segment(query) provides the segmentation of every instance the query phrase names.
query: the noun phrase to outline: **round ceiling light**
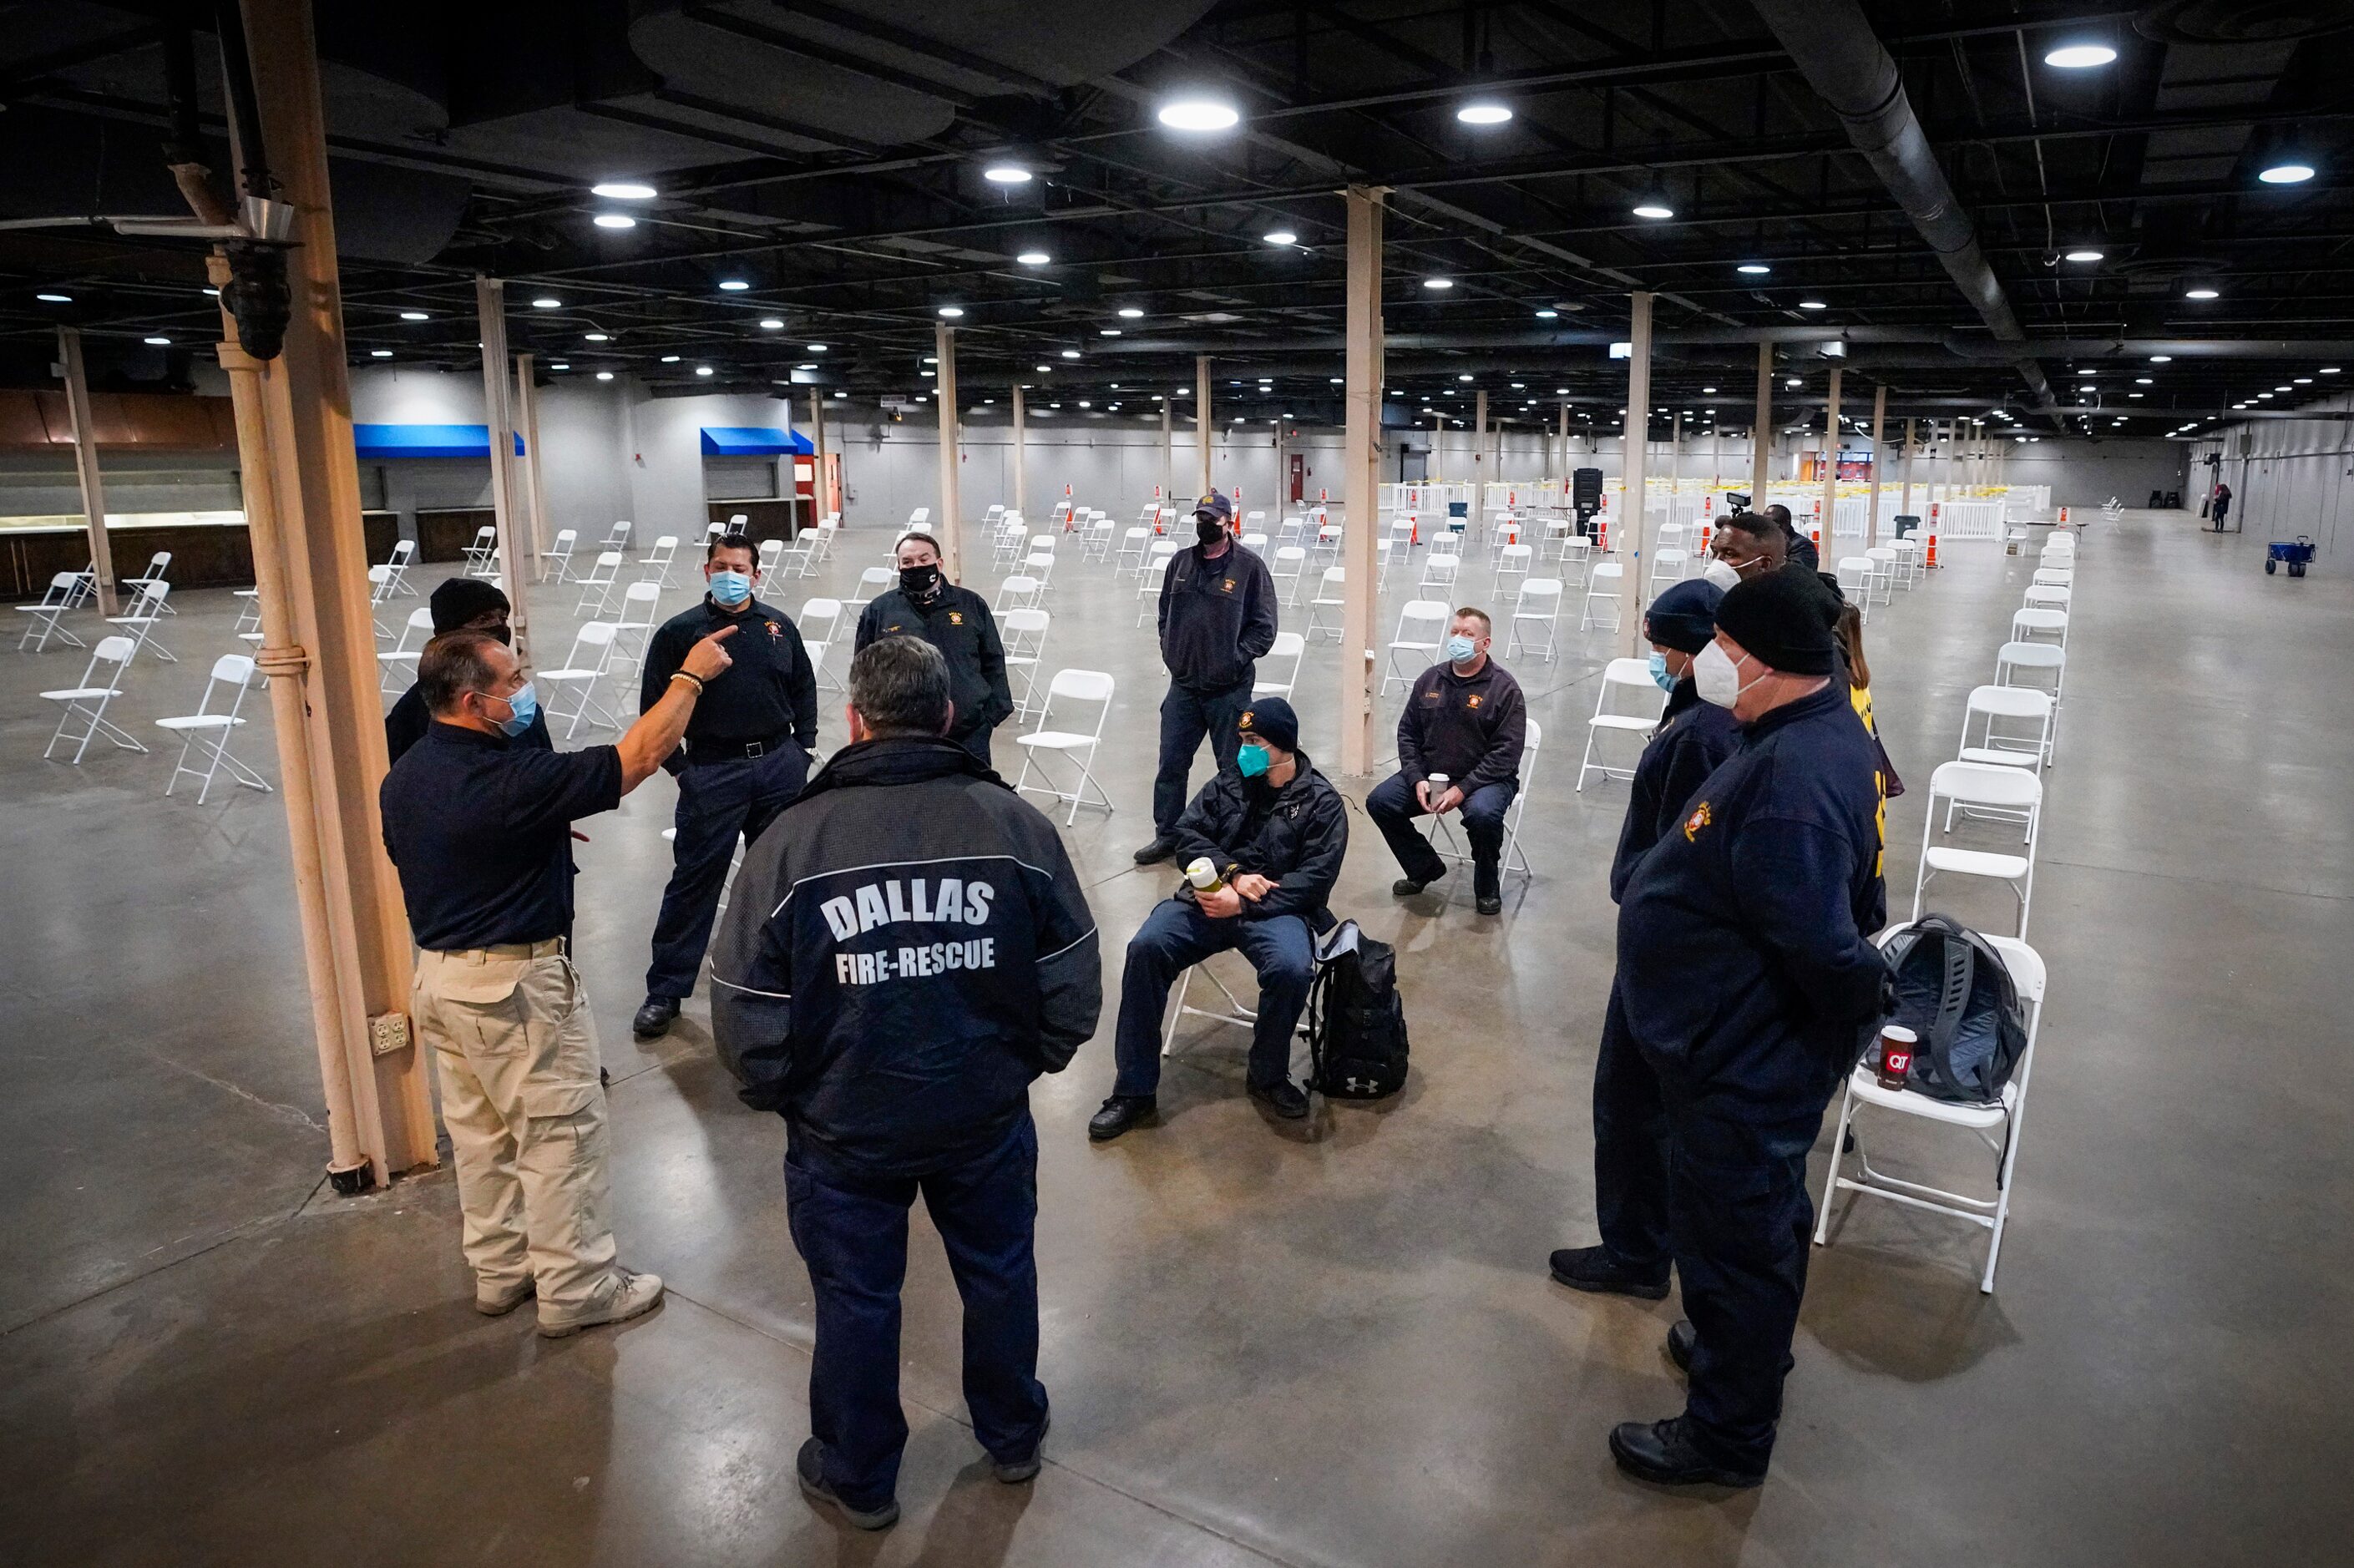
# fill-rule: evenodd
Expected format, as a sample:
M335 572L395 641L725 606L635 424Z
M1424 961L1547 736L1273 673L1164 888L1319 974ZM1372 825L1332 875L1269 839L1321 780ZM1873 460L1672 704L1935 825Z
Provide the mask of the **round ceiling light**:
M1048 252L1033 249L1019 253L1015 259L1022 266L1041 267L1050 264L1052 259Z
M1119 309L1117 313L1120 318L1130 320L1140 319L1146 313L1140 308L1130 306Z
M601 182L591 186L592 194L601 198L629 200L651 200L658 195L655 188L648 185L632 182Z
M370 351L371 357L381 358L391 358L394 351L387 349L376 349Z
M1230 129L1239 123L1240 114L1231 104L1210 99L1178 99L1165 104L1156 112L1159 122L1173 130L1191 132L1212 132Z
M748 281L737 278L720 281L717 286L722 291L737 292L748 291L751 286Z
M1298 241L1297 232L1288 229L1278 228L1266 233L1262 236L1263 242L1272 246L1287 247L1295 245Z
M615 213L600 213L594 216L593 222L596 227L610 229L627 229L635 228L638 220L627 215Z
M421 322L429 319L428 313L422 311L408 310L399 313L399 319L408 322Z
M785 323L780 318L763 318L758 323L758 326L763 330L773 331L781 330Z
M2201 287L2190 289L2185 291L2184 298L2194 301L2211 301L2220 297L2218 290Z
M1535 318L1541 320L1553 320L1558 318L1559 313L1552 309L1540 309L1534 313Z
M695 374L698 376L709 376L715 374L713 367L706 366L696 367Z
M1007 185L1016 185L1028 183L1034 178L1032 171L1015 164L998 164L985 167L983 176L988 182Z
M1663 203L1656 201L1647 201L1637 205L1631 209L1633 216L1651 220L1660 220L1674 217L1674 210Z
M1437 291L1450 290L1455 286L1452 279L1440 277L1423 279L1422 285L1426 290Z
M2302 183L2312 178L2316 171L2311 165L2296 162L2287 162L2265 168L2258 174L2259 180L2269 185L2291 185Z
M1808 300L1799 302L1798 309L1808 311L1820 311L1828 308L1827 302L1819 301Z
M2090 69L2108 64L2115 60L2118 52L2113 48L2099 43L2079 43L2054 48L2044 56L2045 64L2058 69Z
M2069 251L2064 254L2063 260L2073 263L2087 263L2102 261L2105 258L2105 251L2094 249L2081 249Z
M954 305L944 305L938 309L937 315L946 319L955 319L962 317L965 313L961 307Z
M610 371L598 371L595 377L598 381L605 381L609 382L614 379L614 373Z
M552 296L542 296L535 299L531 302L533 308L545 310L561 308L563 301Z
M585 341L592 343L602 343L610 341L609 334L601 333L590 333L584 334Z
M678 363L682 357L677 355L672 354L661 356L660 362L663 364L670 364Z
M160 335L145 336L143 341L148 345L160 346L169 346L173 340L167 336Z
M1513 112L1509 107L1498 102L1482 101L1465 104L1457 111L1456 118L1462 123L1477 126L1490 126L1510 122L1513 117Z
M2173 356L2167 355L2154 355L2148 357L2151 364L2160 364L2170 363Z
M72 303L72 297L62 293L53 292L40 292L36 295L37 300L43 302L57 303Z
M1066 360L1076 360L1081 357L1079 350L1066 348L1061 352L1061 357Z
M1738 265L1736 270L1740 274L1755 276L1770 274L1772 269L1769 265L1758 262L1750 262Z

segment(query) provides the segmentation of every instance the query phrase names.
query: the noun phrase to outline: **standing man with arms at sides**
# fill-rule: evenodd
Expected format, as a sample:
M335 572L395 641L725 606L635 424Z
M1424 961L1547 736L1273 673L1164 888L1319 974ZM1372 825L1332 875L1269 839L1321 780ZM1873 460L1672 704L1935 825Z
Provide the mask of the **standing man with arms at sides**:
M482 630L437 636L420 654L419 687L433 718L427 734L391 768L379 790L384 842L398 873L419 954L410 1007L419 1039L436 1062L463 1216L463 1252L476 1277L477 1310L499 1316L537 1295L539 1332L553 1338L639 1315L661 1300L661 1278L620 1268L607 1213L606 1105L589 1001L562 937L573 916L569 823L614 808L675 747L705 685L728 669L727 628L687 649L663 695L614 745L560 754L522 745L536 698L504 640Z
M504 645L512 643L509 624L511 606L504 593L495 585L479 577L457 577L445 579L432 590L428 603L435 637L458 630L484 630ZM388 760L394 762L427 734L432 719L423 697L421 684L412 684L386 715ZM544 714L535 711L527 727L514 739L517 746L542 750L554 750Z
M1037 1474L1049 1405L1037 1376L1036 1145L1027 1087L1041 1072L1059 1072L1095 1030L1100 1008L1100 963L1092 916L1055 827L949 736L955 723L948 663L928 641L889 636L857 653L850 671L850 739L748 853L714 955L714 1036L748 1105L781 1113L786 1124L785 1183L790 1234L809 1269L816 1303L808 1438L795 1461L802 1491L870 1531L896 1521L896 1480L907 1433L898 1397L900 1307L909 1209L919 1192L941 1239L964 1306L963 1388L976 1432L1001 1482L1022 1483Z
M1602 1238L1600 1245L1555 1250L1549 1259L1553 1278L1573 1288L1659 1300L1667 1296L1672 1254L1669 1208L1670 1129L1659 1075L1628 1033L1618 982L1614 977L1596 1069L1593 1099L1596 1217ZM1741 725L1731 710L1701 700L1691 672L1694 657L1712 641L1723 591L1708 581L1686 580L1672 585L1654 600L1644 617L1653 678L1669 694L1665 710L1636 768L1610 877L1611 897L1619 903L1644 856L1660 841L1680 830L1697 789L1741 744Z
M957 719L949 737L970 751L985 766L991 765L991 734L1013 710L1006 672L1004 650L991 609L980 595L945 579L938 541L927 533L904 534L896 549L900 584L870 602L863 611L855 630L854 652L862 652L883 635L917 635L942 653L949 671Z
M1765 508L1764 515L1775 524L1784 541L1787 558L1801 565L1809 572L1819 572L1819 551L1810 537L1796 529L1789 507L1775 503Z
M1609 1436L1619 1467L1655 1483L1755 1486L1767 1470L1805 1280L1812 1216L1804 1168L1830 1097L1890 1007L1891 973L1871 938L1886 917L1877 832L1877 756L1839 682L1828 597L1800 573L1774 573L1732 588L1718 607L1715 638L1692 660L1691 675L1701 700L1729 709L1743 726L1742 747L1702 781L1679 822L1637 862L1620 895L1617 994L1628 1035L1657 1077L1668 1126L1670 1233L1686 1319L1669 1332L1667 1352L1689 1371L1684 1413L1661 1422L1624 1422Z
M1474 902L1480 916L1501 912L1500 869L1506 814L1519 788L1518 768L1525 741L1527 715L1518 682L1490 659L1491 622L1485 611L1468 607L1456 610L1443 646L1445 660L1422 673L1408 694L1397 728L1400 772L1371 791L1365 806L1405 874L1393 885L1394 895L1413 896L1446 874L1446 862L1411 822L1420 814L1442 815L1460 808L1474 864Z
M1108 1142L1156 1114L1162 1020L1172 985L1184 969L1218 952L1238 948L1255 967L1260 987L1246 1078L1248 1093L1280 1118L1298 1119L1308 1115L1308 1097L1289 1078L1291 1042L1314 975L1316 936L1334 924L1327 906L1345 855L1348 834L1345 801L1298 747L1298 719L1287 701L1268 697L1239 715L1237 760L1206 783L1176 826L1175 847L1181 865L1207 860L1218 884L1200 891L1189 881L1149 915L1127 948L1115 1045L1117 1074L1114 1091L1089 1123L1090 1139Z
M704 572L710 588L703 602L663 623L651 637L642 673L642 703L648 708L661 699L672 673L697 640L722 627L737 627L732 667L699 703L682 747L662 763L678 780L673 869L654 929L645 999L633 1019L633 1033L641 1039L664 1034L695 986L736 846L754 841L802 788L817 737L816 679L797 627L784 613L752 598L755 545L742 535L719 535L709 541Z
M1269 652L1278 631L1275 592L1267 565L1232 535L1233 505L1227 497L1212 490L1193 510L1198 544L1176 552L1166 568L1158 608L1161 649L1172 683L1161 705L1159 763L1153 802L1156 838L1134 854L1138 863L1150 863L1171 856L1178 818L1185 808L1191 764L1206 734L1220 768L1232 767L1237 744L1235 722L1251 701L1256 659Z

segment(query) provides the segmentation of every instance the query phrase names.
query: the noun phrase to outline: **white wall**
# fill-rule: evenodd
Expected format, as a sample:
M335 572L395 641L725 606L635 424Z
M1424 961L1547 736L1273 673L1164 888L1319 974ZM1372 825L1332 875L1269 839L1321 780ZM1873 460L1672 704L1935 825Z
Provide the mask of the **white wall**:
M2278 539L2309 535L2326 556L2354 548L2354 420L2267 420L2227 429L2221 440L2194 445L2196 498L2186 485L2186 501L2195 507L2211 494L2213 471L2200 460L2213 452L2224 458L2219 473L2234 492L2232 514L2249 534ZM2316 404L2316 411L2354 412L2354 394Z

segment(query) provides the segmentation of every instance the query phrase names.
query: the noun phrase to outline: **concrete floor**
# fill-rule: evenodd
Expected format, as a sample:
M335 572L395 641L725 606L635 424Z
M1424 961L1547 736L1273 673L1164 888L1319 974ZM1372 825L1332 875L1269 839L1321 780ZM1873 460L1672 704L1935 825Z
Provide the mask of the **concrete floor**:
M2132 513L2085 529L2067 705L2031 928L2054 975L1999 1295L1977 1291L1981 1233L1883 1203L1844 1214L1815 1263L1772 1479L1747 1495L1670 1496L1621 1479L1602 1446L1610 1423L1678 1408L1658 1307L1569 1294L1545 1278L1548 1248L1592 1239L1588 1085L1614 945L1604 874L1625 787L1571 788L1606 636L1593 634L1555 664L1511 660L1550 737L1527 819L1537 878L1481 923L1460 887L1399 905L1381 841L1361 816L1338 906L1399 948L1417 1072L1396 1101L1273 1127L1241 1095L1241 1033L1196 1022L1163 1090L1168 1125L1094 1149L1081 1126L1105 1092L1121 941L1172 879L1129 863L1147 821L1158 662L1124 583L1068 562L1046 662L1110 669L1122 683L1101 771L1119 807L1068 832L1107 939L1106 1026L1068 1072L1038 1085L1049 1465L1034 1488L991 1481L957 1396L957 1308L944 1263L919 1219L907 1296L905 1521L875 1539L808 1510L790 1478L805 1417L809 1287L783 1224L779 1124L741 1109L710 1054L703 999L654 1046L629 1038L666 856L666 779L588 827L579 941L614 1082L615 1195L623 1257L672 1281L668 1305L640 1323L555 1343L472 1312L446 1171L352 1202L322 1192L324 1136L276 798L160 799L171 757L95 750L80 769L38 760L53 717L33 694L79 675L80 654L0 657L0 1503L7 1559L30 1563L2026 1563L2324 1562L2354 1539L2349 1492L2354 1125L2335 1073L2354 1002L2354 821L2341 785L2354 754L2354 608L2343 573L2264 577L2259 539L2207 535L2181 515ZM1880 722L1912 793L1890 811L1892 907L1907 912L1925 796L2032 565L1978 545L1874 618L1869 633ZM235 610L219 592L187 594L165 637L185 662L134 667L122 720L189 711ZM1902 1172L1983 1181L1959 1138L1875 1124L1873 1149ZM1309 751L1329 758L1336 648L1322 641L1299 687ZM544 661L559 657L574 621L571 594L540 599ZM1940 905L2006 930L2006 895L1960 889ZM862 529L825 580L846 588L888 541ZM266 704L240 748L274 779Z

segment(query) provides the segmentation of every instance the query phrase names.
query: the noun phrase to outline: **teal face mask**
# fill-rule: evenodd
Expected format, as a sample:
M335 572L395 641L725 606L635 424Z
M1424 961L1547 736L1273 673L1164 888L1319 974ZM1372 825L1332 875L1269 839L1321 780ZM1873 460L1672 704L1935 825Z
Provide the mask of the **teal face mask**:
M1443 650L1445 656L1449 662L1458 664L1469 662L1477 652L1477 646L1472 639L1459 635L1451 635L1445 641Z
M712 596L719 604L731 606L742 603L750 599L752 588L751 579L748 575L731 570L719 570L709 575L708 583Z
M512 737L519 736L528 729L539 712L533 683L527 682L504 698L511 710L509 717L498 723L498 726L505 736Z
M1254 743L1242 745L1237 751L1237 767L1241 776L1246 779L1258 778L1267 774L1271 765L1271 756L1264 746Z
M1656 684L1664 692L1672 692L1678 678L1668 671L1664 652L1655 650L1649 656L1649 673Z

